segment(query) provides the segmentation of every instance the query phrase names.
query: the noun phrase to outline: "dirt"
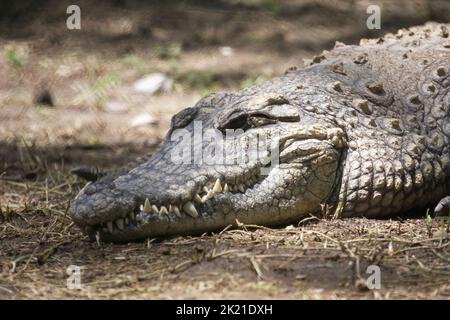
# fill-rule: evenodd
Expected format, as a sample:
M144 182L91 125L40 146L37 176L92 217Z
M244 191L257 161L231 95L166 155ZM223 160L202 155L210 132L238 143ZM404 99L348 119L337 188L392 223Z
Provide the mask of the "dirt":
M294 225L270 229L257 226L243 226L197 237L158 239L124 245L89 242L67 215L68 206L85 182L70 174L70 170L81 165L92 165L104 170L113 170L155 150L167 131L172 115L210 92L235 90L281 74L288 68L333 46L336 40L357 44L358 38L376 36L400 28L433 20L444 21L449 17L450 7L446 1L379 1L383 9L382 30L368 31L365 26L365 1L303 1L192 1L143 4L138 1L106 1L101 5L91 6L88 1L79 1L82 12L82 30L68 31L64 25L66 2L49 0L27 9L15 8L16 18L0 19L0 165L0 299L142 298L271 299L411 299L450 299L450 260L448 220L420 216L386 220L349 219L341 220L309 218ZM152 72L163 72L175 81L171 91L149 96L133 92L132 84L141 77ZM67 268L72 265L81 267L81 289L69 289ZM367 268L371 265L379 266L381 273L381 289L369 289ZM143 113L149 113L158 121L154 125L130 128L129 121ZM125 108L118 113L107 108L112 101Z

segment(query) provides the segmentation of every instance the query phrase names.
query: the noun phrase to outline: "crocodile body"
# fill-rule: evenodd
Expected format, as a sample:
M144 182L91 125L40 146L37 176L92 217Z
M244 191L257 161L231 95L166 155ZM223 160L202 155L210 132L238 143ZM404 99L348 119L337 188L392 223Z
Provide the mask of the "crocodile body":
M279 225L298 220L307 215L328 212L337 217L364 216L374 218L401 215L410 211L436 207L436 213L448 213L450 189L450 106L450 48L449 25L429 24L371 40L362 40L359 46L350 46L337 43L334 49L315 57L309 66L299 70L290 70L285 75L235 93L213 94L202 99L194 107L185 109L173 117L170 131L159 151L143 163L118 175L104 177L86 187L77 197L71 208L71 214L76 224L93 237L97 235L102 241L125 242L152 237L199 233L220 229L238 222L262 225ZM247 140L256 135L266 136L279 150L279 166L269 166L261 160L235 164L174 164L172 151L178 143L171 138L181 129L193 136L197 122L202 124L202 130L213 129L225 136L227 130L236 130L239 139L225 143L225 149L233 159L237 159L236 144L247 151L257 148ZM209 139L192 145L192 150L208 149L213 144Z

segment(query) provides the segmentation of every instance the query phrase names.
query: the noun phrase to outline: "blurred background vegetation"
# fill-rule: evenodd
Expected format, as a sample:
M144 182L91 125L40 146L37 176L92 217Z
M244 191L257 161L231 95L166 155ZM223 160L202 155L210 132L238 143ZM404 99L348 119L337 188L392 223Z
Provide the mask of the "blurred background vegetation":
M291 66L302 66L303 59L333 48L335 41L356 45L360 38L376 37L398 29L431 21L446 22L450 16L450 4L448 0L380 0L376 1L358 0L216 0L160 1L116 0L91 1L85 0L21 0L0 2L0 119L4 124L0 129L0 137L16 139L18 133L28 139L66 143L79 139L90 142L123 140L135 142L152 136L159 138L164 135L171 114L194 103L202 96L214 91L236 90L281 74ZM366 27L367 7L371 4L379 5L382 11L381 30L370 30ZM81 8L81 30L67 30L66 25L66 8L73 3ZM139 79L147 79L151 85L161 85L146 93L133 89ZM146 114L149 125L130 125L142 112Z

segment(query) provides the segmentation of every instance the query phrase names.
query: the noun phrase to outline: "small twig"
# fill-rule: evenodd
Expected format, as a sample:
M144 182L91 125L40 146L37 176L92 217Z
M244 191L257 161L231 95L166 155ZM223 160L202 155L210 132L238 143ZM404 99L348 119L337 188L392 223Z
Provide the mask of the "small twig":
M255 256L252 256L249 258L252 265L258 277L258 280L262 280L264 276L260 266L258 262L256 261Z
M69 243L71 241L64 241L59 243L58 243L45 250L41 253L37 255L37 263L41 265L46 263L51 256L55 253L56 253L57 249L62 245Z
M446 261L446 262L450 263L450 258L448 258L440 254L433 248L429 248L434 255L435 255L442 260Z

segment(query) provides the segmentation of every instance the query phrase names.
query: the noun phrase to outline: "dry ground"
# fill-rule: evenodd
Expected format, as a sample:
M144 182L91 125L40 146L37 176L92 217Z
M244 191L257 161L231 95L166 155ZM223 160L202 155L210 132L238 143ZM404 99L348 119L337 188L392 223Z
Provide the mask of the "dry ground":
M212 91L237 89L279 74L292 65L302 65L302 60L333 46L335 40L354 43L361 37L372 36L426 21L449 19L450 7L446 1L383 1L383 29L376 33L365 29L365 1L349 1L224 1L166 2L162 4L141 4L137 1L110 1L108 5L89 6L89 1L79 1L83 16L83 30L70 32L64 28L66 2L47 0L44 9L21 10L18 18L10 21L0 20L0 240L0 299L140 298L313 298L450 298L450 252L448 222L423 216L389 220L346 219L340 220L308 218L295 225L276 229L248 226L196 237L182 237L122 245L92 243L72 224L66 208L85 183L69 174L71 168L84 164L113 169L155 149L166 133L171 115ZM149 96L133 93L130 85L141 76L154 71L164 72L174 79L174 86L170 92ZM367 265L375 264L381 267L381 290L368 290L365 283ZM66 269L70 265L82 266L82 290L68 290ZM130 128L127 121L145 111L159 120L152 126ZM35 99L47 92L52 96L53 107L43 106ZM126 108L119 113L106 108L112 100Z

